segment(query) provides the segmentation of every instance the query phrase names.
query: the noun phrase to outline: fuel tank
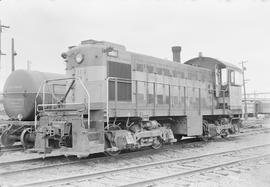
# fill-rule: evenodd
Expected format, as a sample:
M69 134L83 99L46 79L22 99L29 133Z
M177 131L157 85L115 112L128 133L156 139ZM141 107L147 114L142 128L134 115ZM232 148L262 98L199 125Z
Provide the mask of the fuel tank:
M53 79L64 78L64 75L58 74L35 71L17 70L10 74L5 83L3 91L3 101L4 109L7 115L12 119L16 119L21 118L20 120L25 121L30 121L34 120L35 110L35 99L38 91L40 87L45 80ZM50 94L53 88L46 88L45 93L46 103L52 103L55 98L55 95ZM61 89L59 85L57 96L61 97L61 95L64 95L65 90L64 85ZM37 100L37 104L42 104L42 97L41 99L42 94L40 94Z

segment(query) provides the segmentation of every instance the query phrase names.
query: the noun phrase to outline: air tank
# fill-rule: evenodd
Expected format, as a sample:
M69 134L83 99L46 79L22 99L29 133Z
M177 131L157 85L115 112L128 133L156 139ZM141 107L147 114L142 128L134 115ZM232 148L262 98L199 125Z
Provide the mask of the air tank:
M45 80L53 79L64 78L64 75L58 74L35 71L20 70L16 70L10 74L5 83L3 91L3 103L6 114L12 119L16 119L21 118L20 120L25 121L29 121L34 120L35 110L35 99L38 91L40 87ZM49 88L45 90L46 94L46 103L51 103L53 99L48 99ZM64 95L65 90L64 85L58 92L58 96ZM41 104L43 102L40 96L37 101L37 104Z

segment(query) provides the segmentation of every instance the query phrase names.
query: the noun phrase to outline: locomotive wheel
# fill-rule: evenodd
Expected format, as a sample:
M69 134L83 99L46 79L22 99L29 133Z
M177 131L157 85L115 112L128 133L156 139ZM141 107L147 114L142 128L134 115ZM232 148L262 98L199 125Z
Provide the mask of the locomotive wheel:
M30 148L34 147L34 143L33 138L31 135L32 135L32 129L30 128L26 128L26 130L25 128L21 134L20 139L21 143L23 146L23 147L27 149Z
M240 129L239 124L233 124L234 129L235 133L240 133Z
M203 136L198 137L203 141L206 142L209 140L209 137L203 135Z
M183 136L179 134L174 134L174 136L177 140L177 142L180 142L181 141Z
M154 149L158 149L162 147L162 143L158 137L154 142L154 145L153 143L151 147Z
M1 144L7 147L10 146L12 146L15 142L16 140L14 138L10 138L9 131L9 129L5 129L7 130L4 130L1 136Z
M108 137L105 136L105 147L108 148L116 147L114 143L109 140ZM119 151L107 151L103 152L106 154L104 155L111 156L116 156L120 154L121 152L121 150L117 150ZM106 130L121 130L120 126L116 125L109 125L109 128Z
M113 156L114 157L120 154L121 152L121 150L117 151L105 151L105 154L108 156Z
M222 138L226 138L228 136L228 132L224 130L222 130L220 135Z
M119 151L105 151L105 155L110 156L116 156L120 154L121 152L121 150L117 150ZM106 138L105 139L105 143L107 146L105 147L111 148L112 146L111 142Z

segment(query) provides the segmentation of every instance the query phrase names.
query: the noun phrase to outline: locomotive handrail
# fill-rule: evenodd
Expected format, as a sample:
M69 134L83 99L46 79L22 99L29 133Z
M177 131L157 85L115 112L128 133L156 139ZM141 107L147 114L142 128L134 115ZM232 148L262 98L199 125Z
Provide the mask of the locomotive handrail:
M35 119L34 117L35 122L34 123L35 129L36 131L37 123L37 107L36 109L37 105L37 99L40 93L41 89L43 85L44 83L45 85L45 81L43 81L43 82L40 86L35 98Z
M106 105L106 116L107 126L105 127L109 128L109 80L111 79L115 79L116 78L117 80L117 77L107 77L106 81L107 79L106 85L107 83L106 88L107 86L107 92L106 96L107 100Z
M108 77L106 78L107 84L107 94L106 98L107 96L106 109L106 116L107 124L107 128L109 128L109 80L112 79L118 80L133 81L130 79L123 79L116 77ZM115 97L117 97L116 95Z
M153 81L138 80L132 79L128 79L116 77L108 77L104 80L113 79L115 79L119 81L127 81L125 82L135 81L147 83L152 83L166 85L175 86L179 87L178 86L182 87L191 88L198 88L198 89L201 87L190 86L186 86L174 84L165 83Z
M39 110L39 107L45 108L44 107L56 106L60 106L63 104L38 104L37 107L37 111L39 112L42 110ZM71 105L75 106L73 105L83 105L85 109L85 104L83 103L65 103L65 106ZM54 109L44 109L48 111L51 110L56 110ZM66 110L68 110L67 108ZM70 108L69 110L71 110Z
M88 107L87 112L88 116L87 123L87 129L91 128L90 127L90 95L86 87L80 77L68 77L70 78L65 78L55 79L45 80L41 85L36 95L35 102L35 128L36 130L37 122L37 99L41 91L41 87L43 91L43 93L42 104L38 105L43 107L43 111L44 110L44 106L55 106L59 104L45 104L45 87L47 83L56 81L71 80L79 80L79 81L81 85L85 91L87 95L88 102L87 105ZM72 105L77 104L79 103L65 103L65 105Z
M107 99L106 106L106 111L107 115L106 113L107 127L109 124L109 81L111 80L115 80L119 82L122 81L129 82L136 81L146 83L151 83L157 85L164 85L180 87L189 88L194 88L201 89L200 87L190 86L182 86L174 84L164 83L152 81L138 80L132 79L128 79L116 77L108 77L104 80L106 80L107 92L107 97L106 95ZM116 94L115 97L117 97Z

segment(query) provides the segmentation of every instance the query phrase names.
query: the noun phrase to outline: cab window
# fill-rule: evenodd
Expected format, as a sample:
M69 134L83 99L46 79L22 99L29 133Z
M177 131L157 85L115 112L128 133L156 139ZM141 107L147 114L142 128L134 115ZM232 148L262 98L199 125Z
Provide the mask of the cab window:
M242 85L242 74L241 73L236 71L235 74L235 84L238 85Z
M232 71L230 73L230 81L232 85L235 85L235 73L236 72Z
M237 71L231 71L230 74L230 81L232 85L240 85L238 86L242 85L242 80L241 73Z
M225 69L221 69L221 73L222 85L227 85L228 83L228 75L227 77L228 73L227 75L227 69L223 68Z

